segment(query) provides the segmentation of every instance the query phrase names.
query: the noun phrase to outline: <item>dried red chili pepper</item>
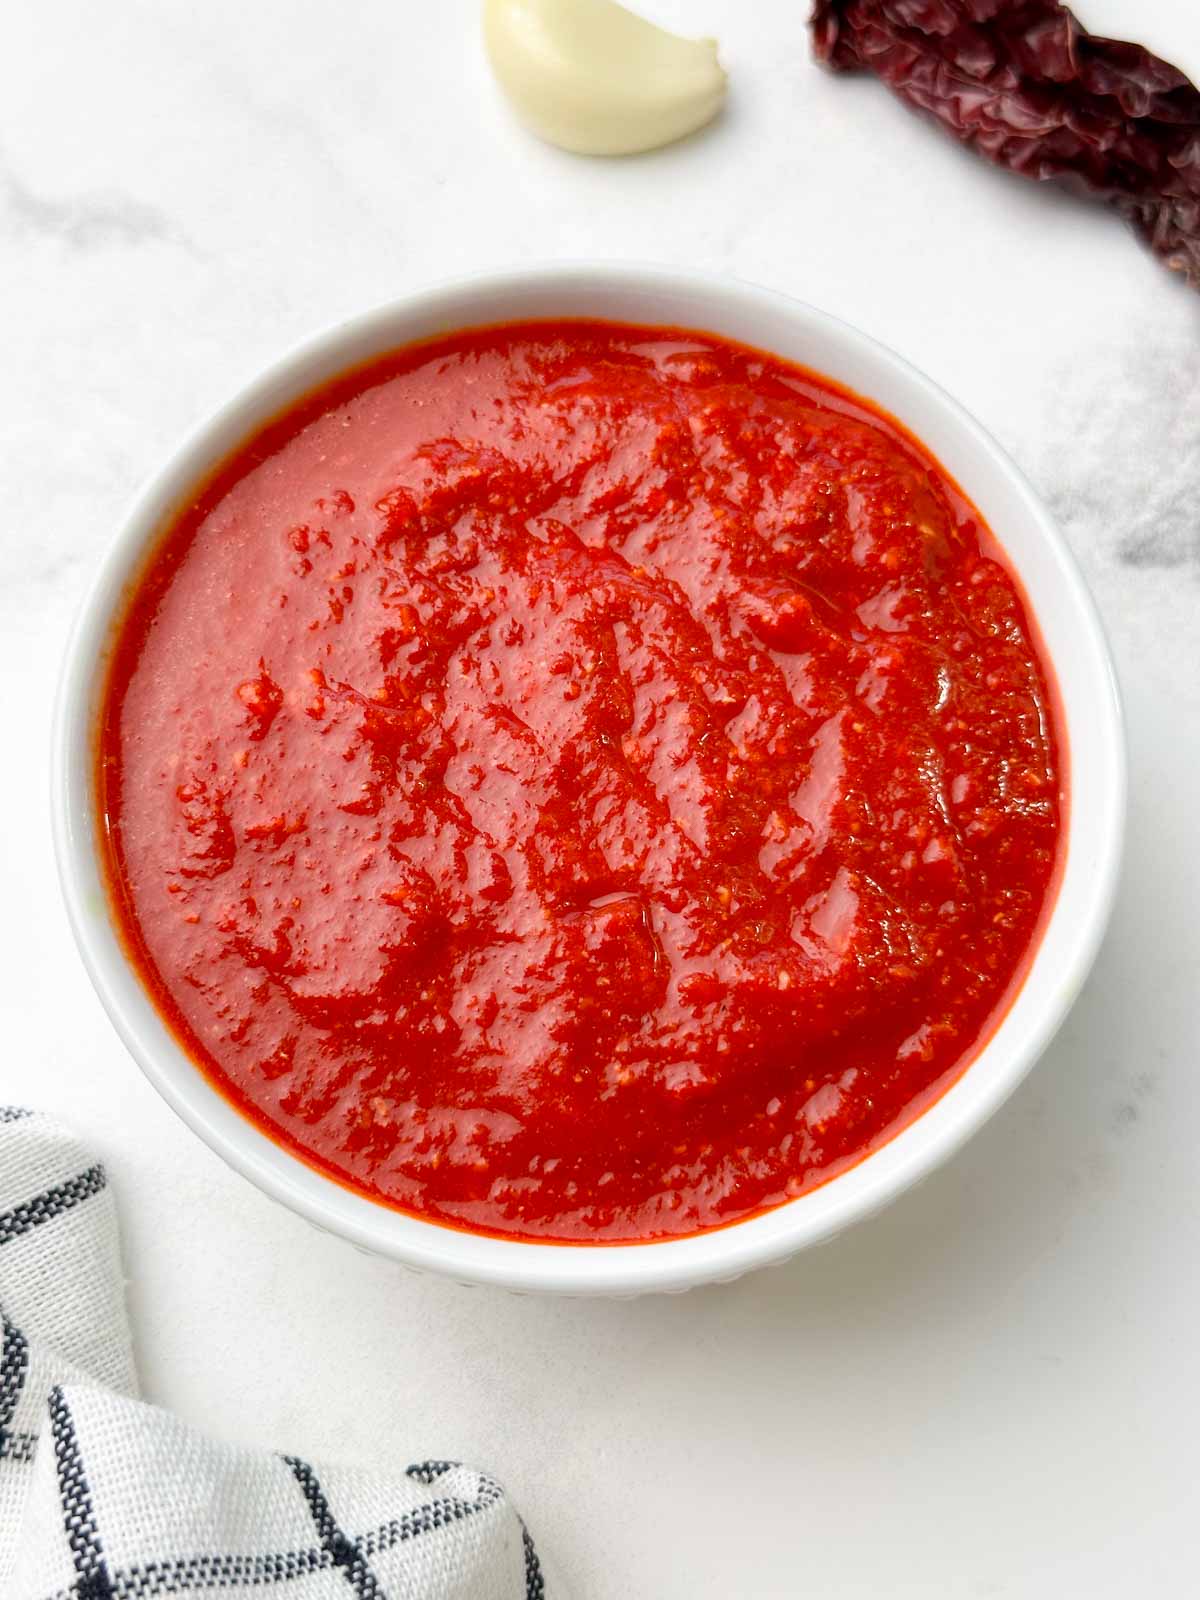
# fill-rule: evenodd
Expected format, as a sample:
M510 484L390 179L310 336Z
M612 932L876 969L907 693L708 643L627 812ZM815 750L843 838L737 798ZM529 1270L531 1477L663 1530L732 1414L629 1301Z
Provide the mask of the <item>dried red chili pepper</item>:
M1053 0L815 0L810 21L816 57L836 70L866 69L880 76L904 101L933 116L949 131L994 162L1031 178L1063 180L1105 200L1133 224L1166 263L1200 288L1200 91L1178 70L1138 45L1091 36L1066 7Z

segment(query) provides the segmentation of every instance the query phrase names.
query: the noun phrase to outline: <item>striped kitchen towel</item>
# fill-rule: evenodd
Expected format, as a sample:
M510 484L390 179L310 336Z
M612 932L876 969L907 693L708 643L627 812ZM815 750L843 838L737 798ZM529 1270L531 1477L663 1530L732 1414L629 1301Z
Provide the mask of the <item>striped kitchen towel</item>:
M150 1600L154 1596L203 1597L243 1590L247 1600L537 1600L548 1594L532 1541L500 1485L483 1473L450 1461L429 1461L389 1473L370 1473L215 1443L161 1410L138 1400L123 1294L114 1206L103 1169L71 1135L44 1115L0 1107L0 1595L6 1600Z

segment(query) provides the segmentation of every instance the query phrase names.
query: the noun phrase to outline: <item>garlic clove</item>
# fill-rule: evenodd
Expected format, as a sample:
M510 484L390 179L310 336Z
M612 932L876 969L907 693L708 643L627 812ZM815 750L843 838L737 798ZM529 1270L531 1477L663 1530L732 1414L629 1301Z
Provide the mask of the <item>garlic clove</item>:
M661 29L611 0L484 0L484 38L493 71L521 121L540 138L571 152L594 155L628 154L648 150L683 137L709 122L722 106L727 78L718 61L716 41L685 39Z

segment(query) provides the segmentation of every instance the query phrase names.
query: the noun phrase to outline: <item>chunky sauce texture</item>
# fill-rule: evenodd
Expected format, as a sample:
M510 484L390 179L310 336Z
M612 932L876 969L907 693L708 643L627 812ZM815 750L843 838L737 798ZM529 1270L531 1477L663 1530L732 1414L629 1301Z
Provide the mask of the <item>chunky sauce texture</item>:
M964 1068L1018 985L1057 867L1062 783L1048 691L1020 594L974 510L930 456L892 420L808 372L702 333L581 322L507 325L400 352L322 390L251 441L171 527L125 618L108 686L98 758L112 894L147 983L187 1049L230 1098L274 1137L351 1186L412 1212L477 1231L578 1242L653 1239L728 1223L819 1185L909 1122Z

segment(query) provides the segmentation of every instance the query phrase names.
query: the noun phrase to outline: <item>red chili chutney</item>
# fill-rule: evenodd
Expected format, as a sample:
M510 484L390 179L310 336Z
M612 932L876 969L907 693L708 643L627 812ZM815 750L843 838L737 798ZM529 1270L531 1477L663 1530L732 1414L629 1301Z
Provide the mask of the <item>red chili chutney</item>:
M106 695L99 767L112 893L147 985L188 1051L231 1100L278 1141L353 1188L427 1218L488 1233L576 1242L648 1240L727 1224L817 1186L896 1132L960 1074L1014 994L1047 904L1059 847L1061 781L1048 687L1019 591L977 513L931 456L888 416L809 372L704 333L584 322L532 323L474 331L396 353L319 391L245 444L170 528L127 613Z

